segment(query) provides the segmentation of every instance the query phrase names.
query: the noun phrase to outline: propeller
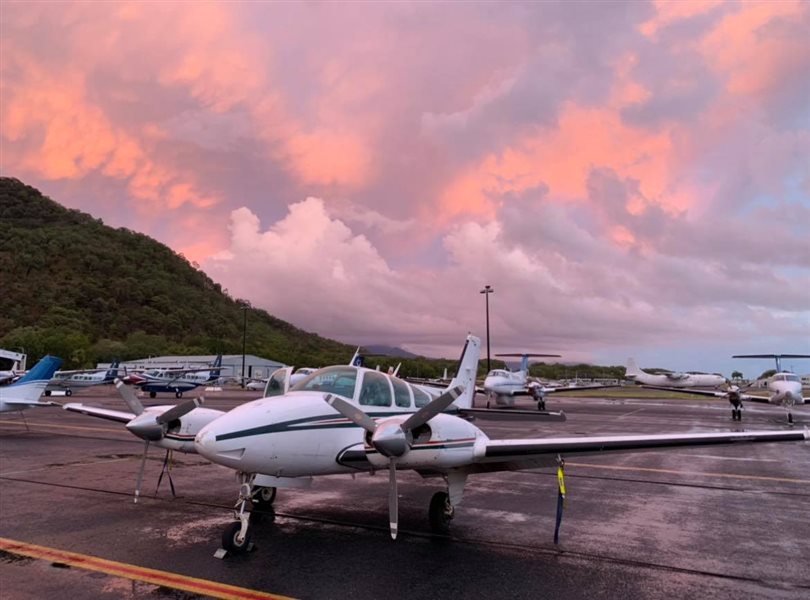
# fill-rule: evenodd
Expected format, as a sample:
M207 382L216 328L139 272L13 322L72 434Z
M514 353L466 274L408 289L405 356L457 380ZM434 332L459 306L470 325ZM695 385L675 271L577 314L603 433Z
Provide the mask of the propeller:
M131 420L126 424L126 428L135 435L147 441L159 441L164 437L169 428L169 424L183 416L203 404L204 398L200 397L185 401L157 415L152 412L143 412Z
M162 413L156 415L150 411L146 412L132 388L125 385L120 379L116 379L115 384L124 400L136 416L125 425L128 430L145 441L143 453L137 479L134 502L137 503L139 498L146 458L151 441L160 441L166 434L171 423L203 404L205 398L201 397L185 401L168 409ZM164 460L164 472L168 461L170 450L167 450L166 460ZM174 488L169 474L173 495Z
M392 539L396 539L398 531L398 503L396 469L397 461L410 450L413 440L412 431L421 426L446 409L463 393L464 386L457 386L448 390L429 403L410 415L403 421L387 419L377 423L358 407L351 403L331 394L325 395L324 400L342 415L371 434L370 443L380 454L388 458L389 464L389 524Z

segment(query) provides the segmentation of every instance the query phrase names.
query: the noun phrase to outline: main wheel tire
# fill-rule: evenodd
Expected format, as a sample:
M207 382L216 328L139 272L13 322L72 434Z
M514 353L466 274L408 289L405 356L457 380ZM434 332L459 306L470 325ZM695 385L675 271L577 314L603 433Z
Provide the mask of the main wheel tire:
M453 509L449 502L449 495L445 492L436 492L431 499L429 509L429 518L431 529L434 533L443 534L449 533L450 524L453 518Z
M175 393L176 398L182 398L183 394L183 392L178 390Z
M72 396L72 390L70 389L66 389L65 391L65 395L68 397Z
M537 409L540 411L544 411L546 410L546 406L544 401L539 401L537 405Z
M251 500L254 507L268 507L272 506L277 494L277 488L273 487L259 487L252 496Z
M792 413L789 412L788 415L788 423L791 425L795 424L794 423L794 421Z
M149 394L150 398L155 398L156 396L156 392L154 391L150 391Z
M49 390L45 390L44 395L47 396L51 396L51 391Z
M244 539L240 541L238 537L241 527L241 522L237 521L227 526L222 535L222 546L225 550L234 554L240 554L246 552L249 548L252 538L252 534L249 528Z

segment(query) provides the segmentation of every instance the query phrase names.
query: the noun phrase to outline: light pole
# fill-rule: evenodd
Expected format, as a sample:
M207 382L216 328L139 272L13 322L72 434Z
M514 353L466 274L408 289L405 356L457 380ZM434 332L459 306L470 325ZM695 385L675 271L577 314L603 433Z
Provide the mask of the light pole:
M244 305L239 308L243 311L243 319L242 354L241 377L241 387L245 389L245 365L246 343L246 318L248 307L247 305Z
M490 371L490 344L489 321L489 307L488 298L489 294L493 293L494 289L489 285L485 285L484 289L479 292L485 295L486 317L486 326L487 348L487 373L491 372Z

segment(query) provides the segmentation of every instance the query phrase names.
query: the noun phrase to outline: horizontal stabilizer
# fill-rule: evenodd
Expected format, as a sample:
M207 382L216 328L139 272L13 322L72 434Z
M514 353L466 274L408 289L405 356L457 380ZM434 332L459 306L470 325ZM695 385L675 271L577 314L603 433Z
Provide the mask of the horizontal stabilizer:
M518 358L527 357L531 358L534 357L561 357L561 355L555 354L550 354L528 353L503 353L501 354L495 354L496 357L514 357Z

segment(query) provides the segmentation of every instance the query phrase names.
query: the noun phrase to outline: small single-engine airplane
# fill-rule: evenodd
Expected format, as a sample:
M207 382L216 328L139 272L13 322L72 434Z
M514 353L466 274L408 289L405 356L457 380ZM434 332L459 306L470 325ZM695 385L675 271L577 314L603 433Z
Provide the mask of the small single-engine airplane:
M113 361L108 369L93 369L62 371L56 372L51 380L48 384L44 392L46 396L50 396L53 391L64 391L64 395L69 397L73 393L72 388L80 388L106 384L111 384L118 374L119 360Z
M810 432L780 431L703 433L494 440L463 417L473 400L481 339L469 335L456 376L442 395L426 403L407 382L380 372L357 366L334 366L318 370L284 394L243 404L205 426L194 439L198 453L212 461L238 471L241 482L235 522L229 525L221 537L225 551L242 552L250 547L249 513L245 509L255 485L279 487L306 487L314 476L387 469L389 473L389 522L392 539L398 532L397 470L413 469L425 477L443 477L448 490L434 494L429 506L429 521L434 532L447 532L469 475L494 471L529 469L554 465L561 457L616 452L635 452L654 449L749 442L796 441L810 439Z
M62 359L48 355L44 357L28 372L13 383L0 387L0 412L20 411L26 408L31 407L58 406L59 405L51 402L40 402L39 400L52 377L62 363Z
M695 372L652 374L646 372L639 368L633 358L629 358L627 366L625 378L633 381L638 384L648 386L666 386L674 388L680 388L703 387L707 388L718 387L727 383L726 377L718 374L695 373Z
M732 406L732 419L741 421L742 415L743 401L766 403L783 406L786 410L788 423L793 424L792 406L810 403L810 398L803 397L800 377L793 373L783 370L781 366L781 359L810 358L810 355L792 354L758 354L756 355L735 355L731 358L775 358L777 372L767 379L767 389L771 395L765 396L743 393L739 386L729 385L726 390L707 390L683 389L674 387L645 385L646 388L668 390L697 395L728 399Z
M157 393L174 393L177 398L181 398L184 393L202 385L216 381L220 376L222 357L220 353L210 367L191 369L160 368L144 372L132 379L132 384L149 393L150 398L155 398Z
M561 355L551 354L510 353L506 354L496 354L497 357L518 357L522 360L518 371L512 371L505 369L494 369L488 373L482 387L478 390L487 395L487 408L492 402L501 407L513 407L517 396L530 396L537 404L537 410L546 411L545 395L566 391L596 389L608 387L603 385L561 386L548 386L529 377L529 359L535 357L557 357Z

